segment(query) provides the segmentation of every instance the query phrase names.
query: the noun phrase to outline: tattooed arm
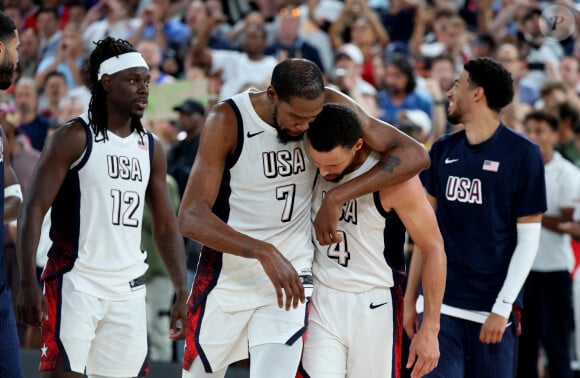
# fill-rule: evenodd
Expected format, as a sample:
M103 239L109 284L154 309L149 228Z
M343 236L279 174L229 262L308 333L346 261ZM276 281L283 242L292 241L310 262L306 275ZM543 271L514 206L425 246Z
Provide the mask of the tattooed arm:
M350 98L335 90L327 88L325 103L341 103L349 105L357 112L363 127L363 138L365 143L373 149L382 153L382 159L377 165L364 174L350 181L341 184L327 193L316 217L314 224L317 240L323 245L335 243L340 239L336 229L342 210L342 205L348 200L406 181L429 166L429 157L424 147L413 139L392 126L369 115L357 104Z

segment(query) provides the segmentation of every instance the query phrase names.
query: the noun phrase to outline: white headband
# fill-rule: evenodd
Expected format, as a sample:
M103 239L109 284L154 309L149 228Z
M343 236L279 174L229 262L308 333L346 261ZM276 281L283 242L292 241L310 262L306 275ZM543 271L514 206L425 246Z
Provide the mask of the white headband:
M102 62L99 67L98 80L100 80L104 74L111 75L123 70L136 67L143 67L148 68L148 66L141 54L137 52L130 52L115 56L110 58Z

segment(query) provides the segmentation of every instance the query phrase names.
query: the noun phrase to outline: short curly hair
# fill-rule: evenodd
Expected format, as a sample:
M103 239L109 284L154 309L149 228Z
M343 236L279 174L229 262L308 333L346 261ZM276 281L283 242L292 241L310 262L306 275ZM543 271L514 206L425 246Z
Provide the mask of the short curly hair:
M514 82L510 72L505 69L500 63L495 60L488 58L479 58L465 62L464 68L468 73L471 86L478 87L482 87L487 101L488 107L492 110L499 113L503 108L512 102L514 95Z

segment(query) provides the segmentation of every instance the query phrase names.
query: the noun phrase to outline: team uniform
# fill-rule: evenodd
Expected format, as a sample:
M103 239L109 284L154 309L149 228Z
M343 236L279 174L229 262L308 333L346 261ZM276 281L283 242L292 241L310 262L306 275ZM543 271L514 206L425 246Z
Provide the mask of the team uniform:
M23 373L20 358L20 348L12 302L11 293L6 273L6 265L3 244L0 248L0 377L11 377L18 378L23 377ZM0 134L0 196L4 199L4 156L2 136ZM4 219L4 204L0 208L0 219ZM4 227L0 227L0 240L4 240Z
M437 367L428 377L511 377L515 375L516 347L519 322L517 318L521 304L521 291L516 301L501 342L497 344L484 344L479 341L481 326L492 309L506 277L509 264L517 244L516 218L544 212L546 208L546 198L543 161L537 145L502 124L488 140L476 145L470 145L463 130L442 138L435 143L430 151L431 168L421 173L421 179L428 193L437 199L436 214L445 245L447 257L447 271L446 288L443 301L439 341L442 354Z
M574 258L569 234L552 231L542 226L539 248L524 288L524 302L525 308L522 314L522 335L520 340L518 364L518 377L538 377L538 344L543 345L549 363L548 368L551 377L572 377L570 348L574 322L572 306L572 278L571 274L574 264ZM574 208L574 202L580 190L580 170L555 150L551 159L545 165L546 187L548 208L545 215L552 216L560 216L562 208Z
M287 258L306 281L311 280L311 271L314 248L311 238L310 210L313 184L316 170L308 158L305 140L290 142L285 144L278 141L276 130L262 120L254 110L247 91L231 98L228 102L237 115L238 138L235 154L227 163L220 190L213 209L214 213L235 230L272 244ZM297 309L285 310L278 307L276 294L271 282L258 261L215 251L204 245L188 304L188 314L183 369L189 371L195 358L199 356L206 372L215 372L225 369L231 363L248 357L249 348L265 344L292 344L301 337L305 329L306 315L305 304L300 304Z
M317 241L313 266L314 288L309 314L309 323L302 361L303 375L315 377L371 377L378 378L399 377L402 348L402 292L401 285L405 269L403 249L405 236L405 229L394 211L387 212L381 205L379 191L349 201L344 205L337 231L344 237L342 242L328 246L321 246ZM314 188L312 216L316 215L326 192L337 185L318 176ZM358 169L344 176L343 181L352 180L375 166L380 157L373 152Z
M63 358L66 370L83 373L96 375L126 377L146 374L147 343L144 274L147 269L146 253L140 249L142 220L153 155L154 140L150 132L145 135L135 131L124 139L109 131L107 141L100 134L97 139L88 123L87 115L76 118L84 127L87 135L85 152L72 164L52 205L50 235L52 242L43 276L45 297L48 307L48 316L43 318L40 370L54 370L59 354Z

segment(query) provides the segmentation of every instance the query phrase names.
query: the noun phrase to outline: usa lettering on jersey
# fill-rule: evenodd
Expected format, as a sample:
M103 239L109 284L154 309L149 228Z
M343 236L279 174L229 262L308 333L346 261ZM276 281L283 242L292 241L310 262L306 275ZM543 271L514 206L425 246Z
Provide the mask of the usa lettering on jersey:
M275 178L279 176L285 177L302 172L306 170L306 164L303 152L300 148L296 148L292 151L287 150L267 151L262 153L264 175L268 178Z
M482 192L481 181L478 179L472 179L464 177L449 176L447 181L445 194L447 201L456 201L466 203L482 204Z
M108 173L109 177L115 179L120 178L126 180L138 181L142 181L142 171L140 165L139 159L135 157L130 158L125 156L107 155L107 159Z

